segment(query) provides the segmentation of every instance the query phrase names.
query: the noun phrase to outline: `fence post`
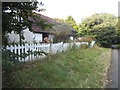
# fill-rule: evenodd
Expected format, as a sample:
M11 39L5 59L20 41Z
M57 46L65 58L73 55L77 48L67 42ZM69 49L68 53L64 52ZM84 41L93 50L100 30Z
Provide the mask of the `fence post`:
M92 48L94 46L95 42L96 41L92 41L90 44L90 48Z
M65 43L61 42L62 46L61 44L61 53L63 50L63 44Z
M50 47L49 51L50 50L49 52L51 55L52 51L52 43L50 41Z
M20 55L20 45L18 45L18 55ZM22 59L20 58L19 56L18 60Z
M22 44L21 48L21 52L24 53L24 45Z
M7 44L6 49L10 50L10 48Z
M11 44L10 49L10 51L13 52L13 46Z
M14 49L14 53L17 54L17 46L15 44Z
M38 46L38 42L36 45L37 51L39 51Z
M27 53L28 48L28 44L26 42L25 47L25 53Z

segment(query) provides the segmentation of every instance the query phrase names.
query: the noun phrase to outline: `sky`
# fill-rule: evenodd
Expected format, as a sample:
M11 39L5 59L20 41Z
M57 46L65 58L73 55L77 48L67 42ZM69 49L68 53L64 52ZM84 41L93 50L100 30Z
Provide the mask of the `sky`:
M118 16L118 4L119 0L36 0L39 2L43 2L44 4L45 5L41 7L46 9L47 10L43 12L39 12L42 14L48 16L52 18L57 18L66 19L68 15L69 16L72 16L75 20L77 23L81 23L81 20L85 18L86 17L90 16L96 13L111 13L117 16Z

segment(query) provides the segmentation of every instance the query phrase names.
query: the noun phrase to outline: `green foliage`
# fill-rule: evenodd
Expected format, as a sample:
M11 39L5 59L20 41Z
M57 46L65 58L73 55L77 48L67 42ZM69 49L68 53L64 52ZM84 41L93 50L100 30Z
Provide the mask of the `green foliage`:
M76 23L73 17L72 16L68 16L66 20L64 21L74 28L76 25Z
M83 41L86 42L90 42L94 40L94 37L91 35L87 35L83 36Z
M71 45L68 50L70 49L72 51L73 50L77 50L77 45L75 44L73 44L71 49Z
M34 51L33 53L37 55L43 55L43 54L47 56L50 54L43 51Z
M118 45L113 45L118 49L120 49L120 44L116 44Z
M34 3L30 2L11 2L7 3L9 2L6 2L2 3L2 17L3 21L2 19L3 23L2 21L3 33L2 31L4 37L7 33L11 33L13 30L16 34L17 32L20 36L20 39L24 38L23 37L21 31L27 28L27 27L31 28L32 22L31 23L28 19L28 16L32 15L32 10L35 10L37 7L37 2ZM4 42L3 43L4 45Z
M99 32L101 33L97 33L97 36L96 34L95 38L97 42L98 43L100 43L98 44L104 47L111 47L112 43L113 45L113 40L116 40L117 34L117 32L114 27L110 26L108 27L103 27L101 31Z
M70 25L70 27L71 25L73 29L77 31L78 31L79 26L77 24L72 16L68 16L67 19L64 20L64 22Z
M11 2L7 3L9 2L4 2L2 5L2 18L4 19L3 21L3 25L2 23L3 27L3 31L4 30L3 32L8 32L15 31L18 33L23 30L20 29L26 29L27 27L31 27L32 21L31 23L29 19L28 21L28 17L33 15L32 12L34 10L38 11L37 10L37 6L38 2ZM3 26L6 25L6 27ZM7 11L8 10L10 11Z
M116 38L118 42L119 45L120 43L120 17L118 17L118 29L117 27L118 31L117 38Z
M47 27L51 27L53 26L46 23L47 21L42 19L39 17L35 15L34 15L33 11L37 11L37 12L45 10L41 8L40 10L37 5L40 4L38 5L43 6L43 5L42 1L41 3L35 2L3 2L2 5L2 30L3 43L4 45L8 44L3 41L7 40L5 39L4 38L7 33L11 33L13 31L18 34L19 34L20 38L20 45L21 43L24 38L22 31L27 28L29 28L30 31L34 31L32 29L32 25L35 24L37 26L42 27L40 28L45 29ZM28 19L31 17L33 17L35 21L36 18L38 20L35 22Z
M116 42L118 42L118 31L117 29L118 23L117 25L118 20L116 16L115 16L111 14L103 13L101 14L95 14L91 16L86 18L87 19L84 19L80 25L80 30L79 28L80 32L79 30L80 34L78 35L82 36L87 35L91 35L95 37L96 42L100 45L104 47L111 47L111 45L113 41L113 40L117 40Z
M64 19L56 18L54 18L63 22L65 22L65 20Z
M86 49L90 46L89 45L83 44L82 43L81 48Z
M14 67L14 63L17 63L18 62L17 58L20 57L18 55L13 53L9 50L2 50L2 66L3 68L1 69L5 70L12 69Z
M18 62L17 58L20 56L14 53L9 50L4 49L2 52L2 59L7 60L8 60L14 63Z
M56 18L56 19L66 23L71 26L74 30L78 31L79 25L77 25L73 17L72 16L68 16L65 20L63 19Z
M14 67L14 65L11 61L2 59L2 70L12 70Z
M43 54L47 56L49 55L49 54L43 51L33 51L35 52L28 50L27 53L22 53L19 55L14 53L9 50L4 49L2 52L2 57L3 61L2 59L3 65L3 69L7 70L8 69L13 67L15 65L13 64L20 63L18 59L18 58L22 58L20 59L25 58L28 56L32 54L34 54L34 56L39 55L43 55Z
M117 48L120 49L120 45L117 45Z
M6 35L2 35L2 44L6 46L7 44L8 46L8 39L9 41L8 35L4 34Z

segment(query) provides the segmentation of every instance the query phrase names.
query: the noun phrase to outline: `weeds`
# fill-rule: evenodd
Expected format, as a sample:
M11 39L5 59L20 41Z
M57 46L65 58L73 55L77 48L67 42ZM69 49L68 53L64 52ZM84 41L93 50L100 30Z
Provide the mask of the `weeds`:
M86 49L80 48L74 48L73 46L73 48L61 53L58 53L54 55L50 55L47 57L41 60L38 59L34 61L25 63L21 68L22 69L17 70L17 71L14 76L14 82L11 82L11 86L13 87L32 88L103 88L104 86L107 69L109 65L110 59L110 51L109 49L99 48L90 48Z

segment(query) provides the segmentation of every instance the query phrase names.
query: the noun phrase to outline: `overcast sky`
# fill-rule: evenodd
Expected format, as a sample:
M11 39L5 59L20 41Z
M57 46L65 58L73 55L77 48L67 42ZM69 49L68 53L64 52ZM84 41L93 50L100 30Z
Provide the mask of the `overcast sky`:
M78 24L79 23L82 21L80 20L95 13L111 13L117 16L118 14L118 2L119 0L38 0L36 1L40 2L42 1L44 4L43 8L47 9L46 10L46 11L40 13L47 16L48 16L52 18L59 18L66 19L68 15L69 16L72 16Z

